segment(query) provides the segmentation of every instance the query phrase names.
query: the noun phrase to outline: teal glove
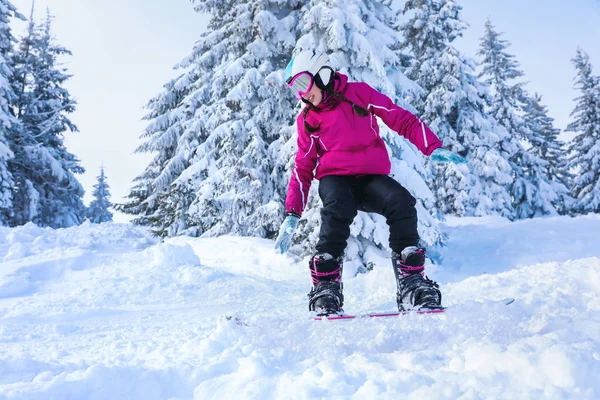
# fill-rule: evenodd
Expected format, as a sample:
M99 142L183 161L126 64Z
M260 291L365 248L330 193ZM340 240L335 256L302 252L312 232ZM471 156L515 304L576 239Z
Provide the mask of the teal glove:
M467 159L456 154L446 149L441 148L437 148L431 153L430 157L432 161L440 163L445 163L450 162L456 164L464 164L468 163Z
M294 215L288 215L285 219L281 226L274 246L276 250L283 254L287 252L291 246L292 238L297 228L299 217Z

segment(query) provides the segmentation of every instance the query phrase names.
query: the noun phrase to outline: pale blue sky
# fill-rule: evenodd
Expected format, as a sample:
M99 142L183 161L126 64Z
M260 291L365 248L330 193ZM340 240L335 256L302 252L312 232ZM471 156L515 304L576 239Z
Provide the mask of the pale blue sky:
M573 88L573 81L576 73L571 62L579 45L590 55L595 74L600 74L600 0L459 0L459 4L463 5L463 19L471 25L464 37L458 40L457 47L467 55L475 58L479 45L479 39L483 35L485 22L489 16L497 30L504 33L503 38L512 43L508 51L515 55L526 75L524 79L529 82L527 88L533 92L538 91L543 97L543 103L548 106L550 115L555 118L557 127L564 129L570 121L569 116L574 107L573 99L578 95ZM573 137L569 134L565 138Z
M74 76L66 85L79 104L72 118L82 132L67 135L67 148L79 157L87 171L80 179L86 190L86 204L90 199L90 192L103 162L115 202L121 202L131 186L131 180L142 171L149 161L147 156L133 155L134 149L141 143L138 138L145 126L143 105L161 91L162 85L175 75L172 67L189 54L195 41L206 28L207 18L194 12L190 0L124 0L118 1L84 0L36 0L37 18L42 18L47 6L55 17L54 31L59 43L74 52L66 64ZM491 17L497 28L512 45L510 52L516 55L526 74L530 90L541 93L558 128L566 127L576 94L572 87L575 72L570 61L579 45L589 53L596 73L600 73L600 0L462 0L463 18L472 26L456 44L466 55L474 57L486 18ZM11 0L21 13L28 16L32 0ZM14 32L18 36L25 25L14 23ZM127 216L115 215L115 221L125 221Z

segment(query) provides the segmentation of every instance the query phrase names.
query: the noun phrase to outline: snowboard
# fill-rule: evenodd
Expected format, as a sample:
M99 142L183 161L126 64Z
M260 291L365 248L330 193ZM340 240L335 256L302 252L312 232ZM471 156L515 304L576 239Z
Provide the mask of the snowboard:
M429 310L414 310L412 311L378 312L362 314L345 314L325 316L317 316L313 319L319 321L324 320L328 321L362 319L370 318L393 317L399 317L409 315L442 314L458 306L451 306L443 309ZM496 301L493 303L499 303L507 306L515 302L515 298L507 298L502 300Z

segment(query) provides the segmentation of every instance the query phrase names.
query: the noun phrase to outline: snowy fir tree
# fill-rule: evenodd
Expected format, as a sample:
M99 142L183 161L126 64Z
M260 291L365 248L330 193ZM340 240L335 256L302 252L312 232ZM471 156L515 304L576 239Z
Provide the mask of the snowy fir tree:
M269 147L289 135L294 119L294 100L282 80L283 71L295 44L294 30L297 24L300 1L276 0L232 1L195 1L197 10L210 14L212 18L207 31L196 44L191 55L177 66L186 71L151 103L150 122L145 134L146 141L138 151L155 153L155 159L140 177L130 196L131 201L122 209L138 215L138 222L151 226L156 234L163 236L186 235L218 235L226 233L263 236L271 236L276 233L283 216L283 202L274 179L285 172L274 170L270 155L278 151Z
M133 222L140 225L152 227L153 232L159 236L167 236L167 230L172 223L171 215L164 212L165 207L160 207L161 200L167 198L166 194L173 182L187 165L185 160L177 157L178 143L184 129L182 124L192 117L183 110L182 102L191 89L188 75L184 74L164 85L164 91L149 101L146 107L149 111L144 120L150 121L141 137L146 141L136 149L136 153L150 153L154 155L153 159L143 172L134 179L134 185L127 197L128 201L115 207L119 211L136 216Z
M485 25L484 35L480 40L480 47L476 55L482 56L480 77L491 87L491 105L488 111L511 135L509 139L511 143L515 141L514 137L527 138L527 127L520 111L522 110L523 89L524 83L514 81L525 75L519 68L520 66L513 55L504 51L511 45L507 40L501 39L502 33L497 32L492 22L488 19Z
M506 51L511 43L501 38L502 34L496 31L490 19L486 22L484 35L480 40L480 48L477 54L482 57L480 77L491 87L491 102L488 112L508 133L499 144L500 149L510 149L508 158L512 170L513 180L508 188L512 198L515 218L525 218L544 215L553 215L557 214L555 206L559 201L560 196L557 192L564 192L563 188L558 187L547 174L546 162L535 153L529 151L523 144L530 148L536 140L532 136L536 134L532 130L533 126L529 126L525 117L528 102L523 82L517 80L524 75L514 56Z
M451 43L462 34L467 25L460 18L461 7L453 0L410 0L405 3L404 12L412 16L402 27L406 40L405 46L414 58L406 74L422 87L424 91L415 93L415 103L423 119L443 141L444 147L469 159L469 165L452 165L432 166L433 174L432 187L436 195L437 207L442 213L463 216L477 216L495 214L509 217L513 215L512 200L506 188L512 181L512 170L507 158L516 152L515 148L503 148L499 145L507 138L508 134L493 118L488 116L485 109L489 96L486 86L476 79L474 62L461 54Z
M389 1L331 0L312 0L303 8L300 27L300 36L295 51L318 50L329 54L332 67L349 76L349 81L363 81L388 96L397 104L413 112L416 110L404 100L407 90L417 90L417 85L402 73L407 57L400 50L402 37L398 34L399 14L391 8ZM410 191L417 200L417 208L419 219L419 233L424 244L431 245L440 243L442 239L438 224L432 214L435 210L435 198L425 182L424 158L416 148L397 133L380 123L380 133L387 145L392 163L392 176ZM346 260L356 260L364 265L370 263L369 254L378 248L388 248L389 228L383 216L360 212L351 226L351 233L346 254ZM314 250L320 227L320 214L321 200L316 194L319 186L316 180L311 187L311 195L302 220L307 222L299 227L296 239L304 254ZM288 168L293 167L293 159L296 148L296 135L287 145L290 151L283 152Z
M514 212L514 217L520 219L538 217L546 215L558 215L557 207L559 207L567 191L565 187L554 181L547 174L547 163L533 153L527 150L518 142L517 152L509 159L513 168L514 182L509 186L513 200Z
M14 181L12 173L9 168L9 159L13 158L14 153L11 149L14 140L15 132L19 130L18 122L14 117L9 105L14 101L14 92L10 83L14 74L10 54L15 40L12 34L9 24L10 18L15 17L22 19L25 18L18 13L10 1L6 0L0 0L0 226L9 225L13 210L13 198L12 193Z
M575 86L580 95L575 99L576 105L571 114L572 120L567 127L566 131L575 133L576 135L569 144L569 166L574 173L574 178L572 182L572 193L574 200L572 212L576 214L595 213L600 213L600 76L593 75L592 66L588 54L581 49L578 49L572 61L577 72Z
M94 185L94 190L92 194L94 198L87 210L87 218L90 222L95 223L111 222L114 215L108 210L113 206L109 199L110 197L109 185L106 181L106 177L104 173L104 167L101 167L100 175L97 178L97 184Z
M553 185L557 197L553 204L556 210L561 214L567 213L571 206L571 198L569 193L568 184L570 176L567 166L567 159L565 155L567 151L566 144L558 139L560 133L560 129L554 127L554 122L553 118L549 117L547 107L542 104L542 96L536 93L534 96L528 96L525 118L531 133L528 139L531 146L529 151L545 162L545 175L548 179L549 184Z
M531 97L529 97L529 103L526 109L527 112L525 116L528 125L536 128L532 129L533 134L530 140L532 144L531 152L537 155L547 162L547 169L548 175L556 177L559 182L566 182L566 178L565 171L559 170L560 166L563 162L566 144L558 139L561 130L554 126L554 119L549 117L547 107L542 102L542 96L536 93Z
M85 207L82 202L83 190L75 175L84 172L77 158L65 148L63 136L66 131L77 132L76 126L70 121L68 114L74 112L75 104L64 84L70 76L59 64L58 58L71 54L68 50L56 44L51 31L52 17L48 14L44 22L38 25L31 21L27 32L13 56L15 71L12 83L16 96L15 106L22 128L15 140L14 157L10 162L14 182L14 215L10 225L20 225L31 221L41 226L47 226L55 228L73 226L81 223L85 215Z

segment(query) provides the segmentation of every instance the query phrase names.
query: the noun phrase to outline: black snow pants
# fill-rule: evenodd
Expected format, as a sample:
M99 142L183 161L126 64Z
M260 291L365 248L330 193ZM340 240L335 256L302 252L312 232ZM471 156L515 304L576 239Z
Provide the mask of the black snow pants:
M415 206L416 200L405 188L392 178L386 175L339 176L334 175L321 177L319 185L319 195L322 201L321 217L322 221L319 240L316 246L317 253L329 253L335 257L342 256L347 244L347 240L350 234L350 226L358 210L381 214L386 218L390 229L389 245L392 250L399 253L406 247L418 245L419 237L417 229L417 214Z

